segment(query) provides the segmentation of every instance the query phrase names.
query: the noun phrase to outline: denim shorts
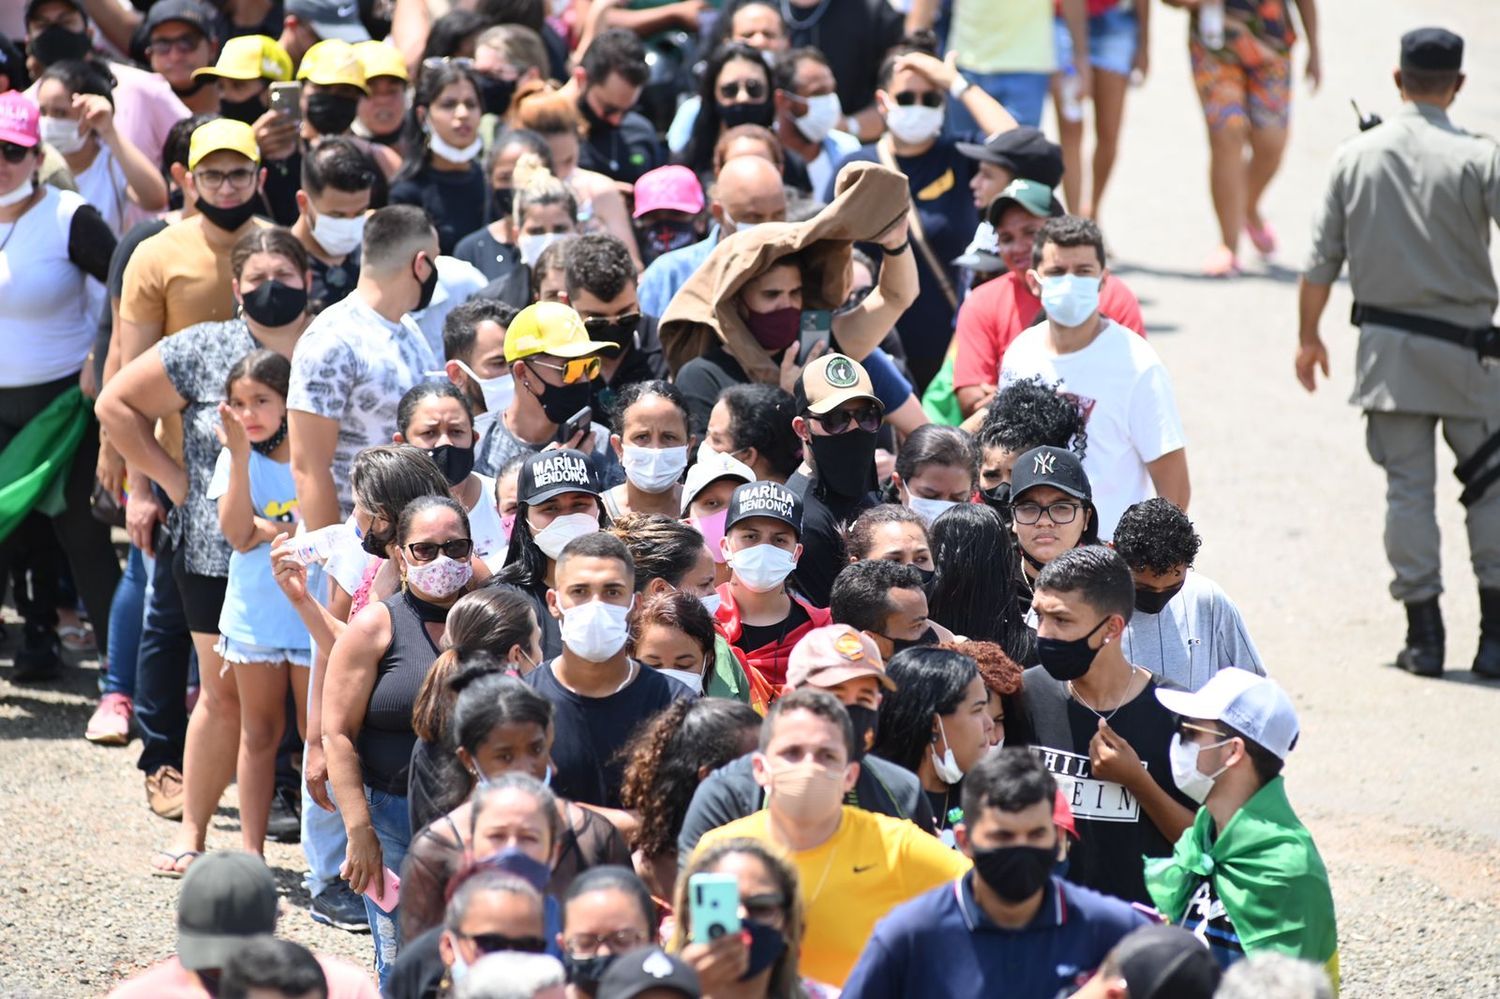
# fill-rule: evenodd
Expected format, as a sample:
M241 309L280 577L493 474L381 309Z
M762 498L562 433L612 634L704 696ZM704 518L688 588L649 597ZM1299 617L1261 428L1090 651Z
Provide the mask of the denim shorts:
M279 648L240 641L221 635L215 649L222 659L225 666L257 663L278 665L284 661L296 666L310 668L312 661L310 649L293 649Z
M1139 35L1139 25L1133 10L1116 8L1088 19L1090 65L1094 68L1126 76L1131 73ZM1059 70L1064 72L1073 66L1073 53L1072 38L1063 19L1059 16L1055 21L1056 49Z

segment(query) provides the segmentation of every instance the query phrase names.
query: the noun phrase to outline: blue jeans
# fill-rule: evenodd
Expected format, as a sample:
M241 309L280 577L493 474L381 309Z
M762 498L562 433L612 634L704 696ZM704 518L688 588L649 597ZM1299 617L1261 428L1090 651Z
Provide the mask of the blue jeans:
M347 837L340 813L325 811L312 800L304 778L301 783L301 845L309 867L303 882L310 896L316 896L339 880L339 871L347 851ZM326 606L327 583L325 575L320 566L309 566L307 581L308 592ZM318 648L315 641L311 648L313 667L309 672L309 688L308 705L312 704L311 691L316 669ZM331 782L327 787L328 797L337 805ZM302 772L306 773L306 755Z
M142 749L137 766L149 775L162 766L182 767L187 723L185 699L188 683L189 663L193 650L186 619L172 570L171 543L165 540L166 531L159 528L157 550L140 643L136 677L135 720L141 735Z
M385 793L365 785L364 790L374 831L381 847L384 867L398 874L410 844L411 832L407 796ZM376 968L379 987L384 991L400 945L399 905L386 913L366 895L363 900L369 920L375 951Z
M1051 77L1051 73L1019 72L983 73L964 71L964 76L1002 104L1021 125L1039 127ZM978 130L978 125L960 101L949 101L948 114L951 129L957 134Z
M137 663L144 621L148 577L143 552L131 545L125 570L116 588L111 604L106 655L107 669L101 683L101 694L123 694L133 698L136 691Z

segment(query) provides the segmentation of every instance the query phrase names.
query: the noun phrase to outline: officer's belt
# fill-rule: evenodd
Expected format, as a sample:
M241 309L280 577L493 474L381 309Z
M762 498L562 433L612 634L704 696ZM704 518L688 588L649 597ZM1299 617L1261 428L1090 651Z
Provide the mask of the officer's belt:
M1500 359L1500 327L1469 328L1437 319L1389 310L1356 302L1351 309L1351 323L1356 326L1373 323L1440 340L1475 350L1481 359L1488 358Z
M1351 310L1351 324L1374 323L1441 340L1475 350L1480 358L1500 358L1500 327L1471 329L1428 317L1417 316L1373 306L1362 305L1356 302ZM1500 480L1500 464L1485 471L1483 466L1500 451L1500 431L1488 439L1467 459L1455 467L1454 474L1464 486L1459 501L1469 507L1478 501L1490 487Z

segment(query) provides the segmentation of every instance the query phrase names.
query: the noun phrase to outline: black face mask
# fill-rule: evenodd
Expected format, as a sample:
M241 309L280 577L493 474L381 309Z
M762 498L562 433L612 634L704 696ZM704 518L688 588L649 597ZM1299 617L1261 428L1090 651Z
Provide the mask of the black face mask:
M387 557L387 547L392 539L385 536L379 535L372 531L366 531L361 538L361 549L371 556L383 559Z
M757 103L740 103L719 106L718 110L725 129L751 124L767 127L772 123L773 109L771 101L767 100Z
M855 752L853 760L857 762L863 758L873 745L878 726L878 709L861 705L846 705L846 711L851 721L854 730Z
M357 115L358 107L358 99L327 92L309 93L306 103L306 120L319 135L328 136L341 135L349 130Z
M938 638L934 630L930 627L917 639L902 639L885 636L893 648L893 655L913 647L933 645L938 644Z
M875 488L874 456L877 442L875 433L854 429L839 435L811 435L808 445L818 485L822 491L847 498L861 497Z
M998 513L1007 529L1011 526L1011 483L1004 481L991 489L981 489L981 496L985 504Z
M64 60L80 60L86 58L92 50L92 41L87 31L73 31L59 24L52 24L31 38L27 46L29 54L45 67Z
M787 948L784 934L775 928L750 919L744 919L741 927L751 935L747 971L741 975L739 980L746 981L773 966Z
M1056 849L1051 847L1014 846L972 851L975 873L1004 901L1015 904L1030 898L1045 885L1056 860Z
M287 417L283 416L279 429L271 437L259 442L251 442L252 449L258 453L267 456L271 455L281 444L286 438L288 430L288 422Z
M498 188L491 191L490 204L490 210L491 222L510 216L513 210L514 188Z
M450 486L456 486L467 478L473 469L475 457L475 447L462 448L449 444L430 449L426 452L442 472Z
M694 222L664 221L645 227L637 227L637 241L645 262L648 264L665 253L688 246L697 241L699 237Z
M219 104L221 116L229 119L252 125L266 112L267 107L260 94L242 101L232 101L221 98Z
M234 232L247 223L256 213L258 198L252 197L240 205L228 208L222 208L210 204L200 195L196 202L196 209L208 222L227 232Z
M601 979L616 959L616 954L593 955L586 958L579 958L565 952L562 958L568 982L590 995L594 994Z
M426 309L430 304L435 293L438 280L438 273L434 261L428 260L430 271L426 279L417 279L420 284L420 290L418 302L411 311L420 311ZM414 279L416 275L414 261L412 271Z
M515 80L509 81L501 80L486 74L476 74L479 84L480 96L483 112L487 114L504 115L508 110L517 85Z
M1059 682L1078 680L1087 674L1100 650L1090 646L1089 639L1111 619L1106 617L1080 638L1071 640L1037 637L1037 652L1040 663L1049 675Z
M912 567L917 571L921 579L924 589L929 588L934 580L936 573L934 569L923 569L914 565Z
M285 326L293 322L306 311L308 297L306 289L292 287L275 280L264 282L242 297L242 307L246 315L260 325L273 328Z
M557 386L543 383L542 391L536 395L545 415L550 422L560 426L591 402L592 384L584 380L574 384Z
M1136 611L1147 614L1159 614L1170 600L1183 588L1185 580L1163 591L1144 590L1138 587L1135 591L1134 604Z

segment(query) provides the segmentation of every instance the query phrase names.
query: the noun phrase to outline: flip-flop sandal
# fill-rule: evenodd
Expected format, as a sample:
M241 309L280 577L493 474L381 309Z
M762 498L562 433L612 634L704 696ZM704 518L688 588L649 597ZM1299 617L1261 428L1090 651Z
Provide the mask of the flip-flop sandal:
M1222 247L1211 255L1202 272L1206 277L1219 278L1229 278L1238 277L1241 273L1237 257L1230 251Z
M79 625L58 628L57 633L63 646L71 652L89 652L96 651L96 641L91 629L86 626Z
M1268 257L1275 253L1277 246L1277 238L1276 231L1268 221L1262 227L1256 227L1246 223L1246 232L1252 244L1262 257Z
M185 875L187 867L177 868L184 858L188 859L188 868L204 851L188 850L176 853L165 850L158 850L153 856L153 862L151 866L151 875L161 877L179 879ZM154 862L158 857L164 857L170 860L172 867L166 868L157 866Z

